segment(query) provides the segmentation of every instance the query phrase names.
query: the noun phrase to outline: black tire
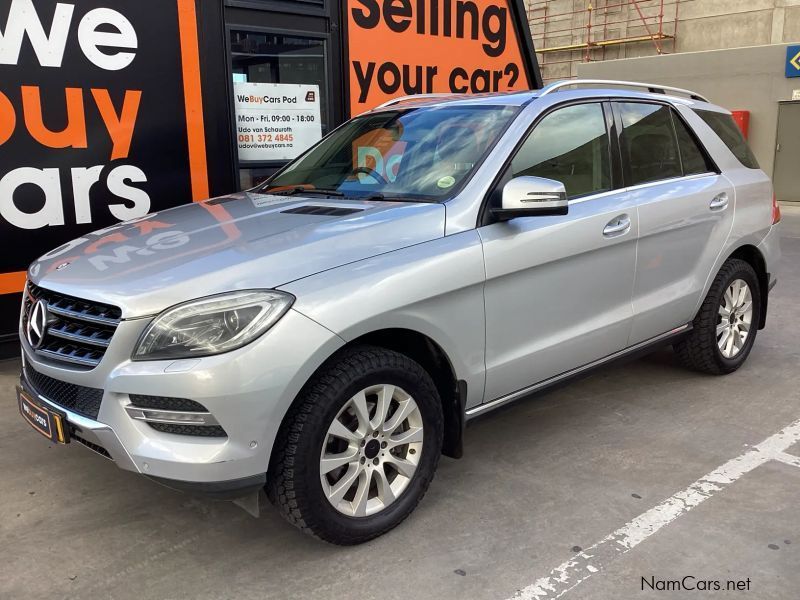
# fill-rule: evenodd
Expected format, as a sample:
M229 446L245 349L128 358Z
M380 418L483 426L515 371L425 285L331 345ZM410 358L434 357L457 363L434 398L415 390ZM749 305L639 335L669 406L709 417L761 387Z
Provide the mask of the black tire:
M267 477L266 491L270 500L288 521L303 531L327 542L342 545L359 544L386 533L404 520L415 508L426 492L435 472L441 452L443 435L443 419L441 402L436 388L429 374L418 364L403 354L377 347L360 346L342 351L329 360L306 385L284 420L276 440ZM360 390L379 383L399 386L414 398L422 417L424 440L418 466L406 488L399 497L380 512L366 517L350 517L336 510L326 497L320 481L320 454L330 425L343 406Z
M693 322L693 330L687 337L674 345L677 355L684 366L693 370L716 375L728 374L738 369L746 360L752 348L757 334L760 317L761 293L758 276L750 264L740 259L729 259L724 264L715 278L703 303ZM753 305L752 324L741 350L733 358L726 358L718 347L716 330L721 318L718 313L725 291L735 279L741 279L750 287Z

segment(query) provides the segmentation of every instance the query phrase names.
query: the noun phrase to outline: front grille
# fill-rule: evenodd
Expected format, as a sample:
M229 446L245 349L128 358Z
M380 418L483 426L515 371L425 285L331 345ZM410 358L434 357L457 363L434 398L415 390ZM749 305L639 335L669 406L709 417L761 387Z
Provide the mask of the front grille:
M159 431L166 433L170 433L182 435L208 437L228 437L225 431L220 425L190 425L149 422L150 427Z
M171 411L200 412L209 412L202 404L188 399L156 396L130 394L131 405L140 408Z
M25 333L35 305L40 299L46 303L47 324L40 344L34 350L37 355L55 361L92 368L100 363L121 319L121 311L118 307L79 299L48 290L29 282L23 300L23 312L22 329Z
M97 419L104 390L86 387L61 381L40 373L33 369L29 364L24 366L24 375L27 382L34 391L51 402L68 410L93 419Z

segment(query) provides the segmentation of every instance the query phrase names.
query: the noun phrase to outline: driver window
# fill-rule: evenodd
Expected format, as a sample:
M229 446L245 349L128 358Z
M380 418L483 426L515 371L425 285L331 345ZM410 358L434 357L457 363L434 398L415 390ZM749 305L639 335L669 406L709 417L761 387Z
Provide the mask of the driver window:
M511 163L511 177L534 176L556 180L563 183L570 198L611 190L611 170L608 135L603 107L598 103L587 103L565 107L548 114L537 125L520 148Z

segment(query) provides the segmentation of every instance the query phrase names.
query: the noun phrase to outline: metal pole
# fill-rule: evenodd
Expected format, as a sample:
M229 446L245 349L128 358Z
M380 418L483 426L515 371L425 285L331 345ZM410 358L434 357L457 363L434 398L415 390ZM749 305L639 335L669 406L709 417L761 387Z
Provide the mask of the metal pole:
M587 10L587 36L586 43L587 43L584 62L590 62L591 42L592 15L593 8L591 2L589 2Z
M634 5L638 13L647 32L654 44L659 55L662 54L662 49L659 41L650 29L647 23L647 19L642 12L637 0L630 0Z

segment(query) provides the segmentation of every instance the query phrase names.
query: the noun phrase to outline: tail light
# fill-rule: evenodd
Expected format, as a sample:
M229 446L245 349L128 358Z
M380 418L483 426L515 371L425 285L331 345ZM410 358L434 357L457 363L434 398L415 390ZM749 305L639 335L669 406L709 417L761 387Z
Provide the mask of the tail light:
M777 223L781 220L781 213L780 206L777 201L776 195L773 192L772 207L772 221L773 225Z

